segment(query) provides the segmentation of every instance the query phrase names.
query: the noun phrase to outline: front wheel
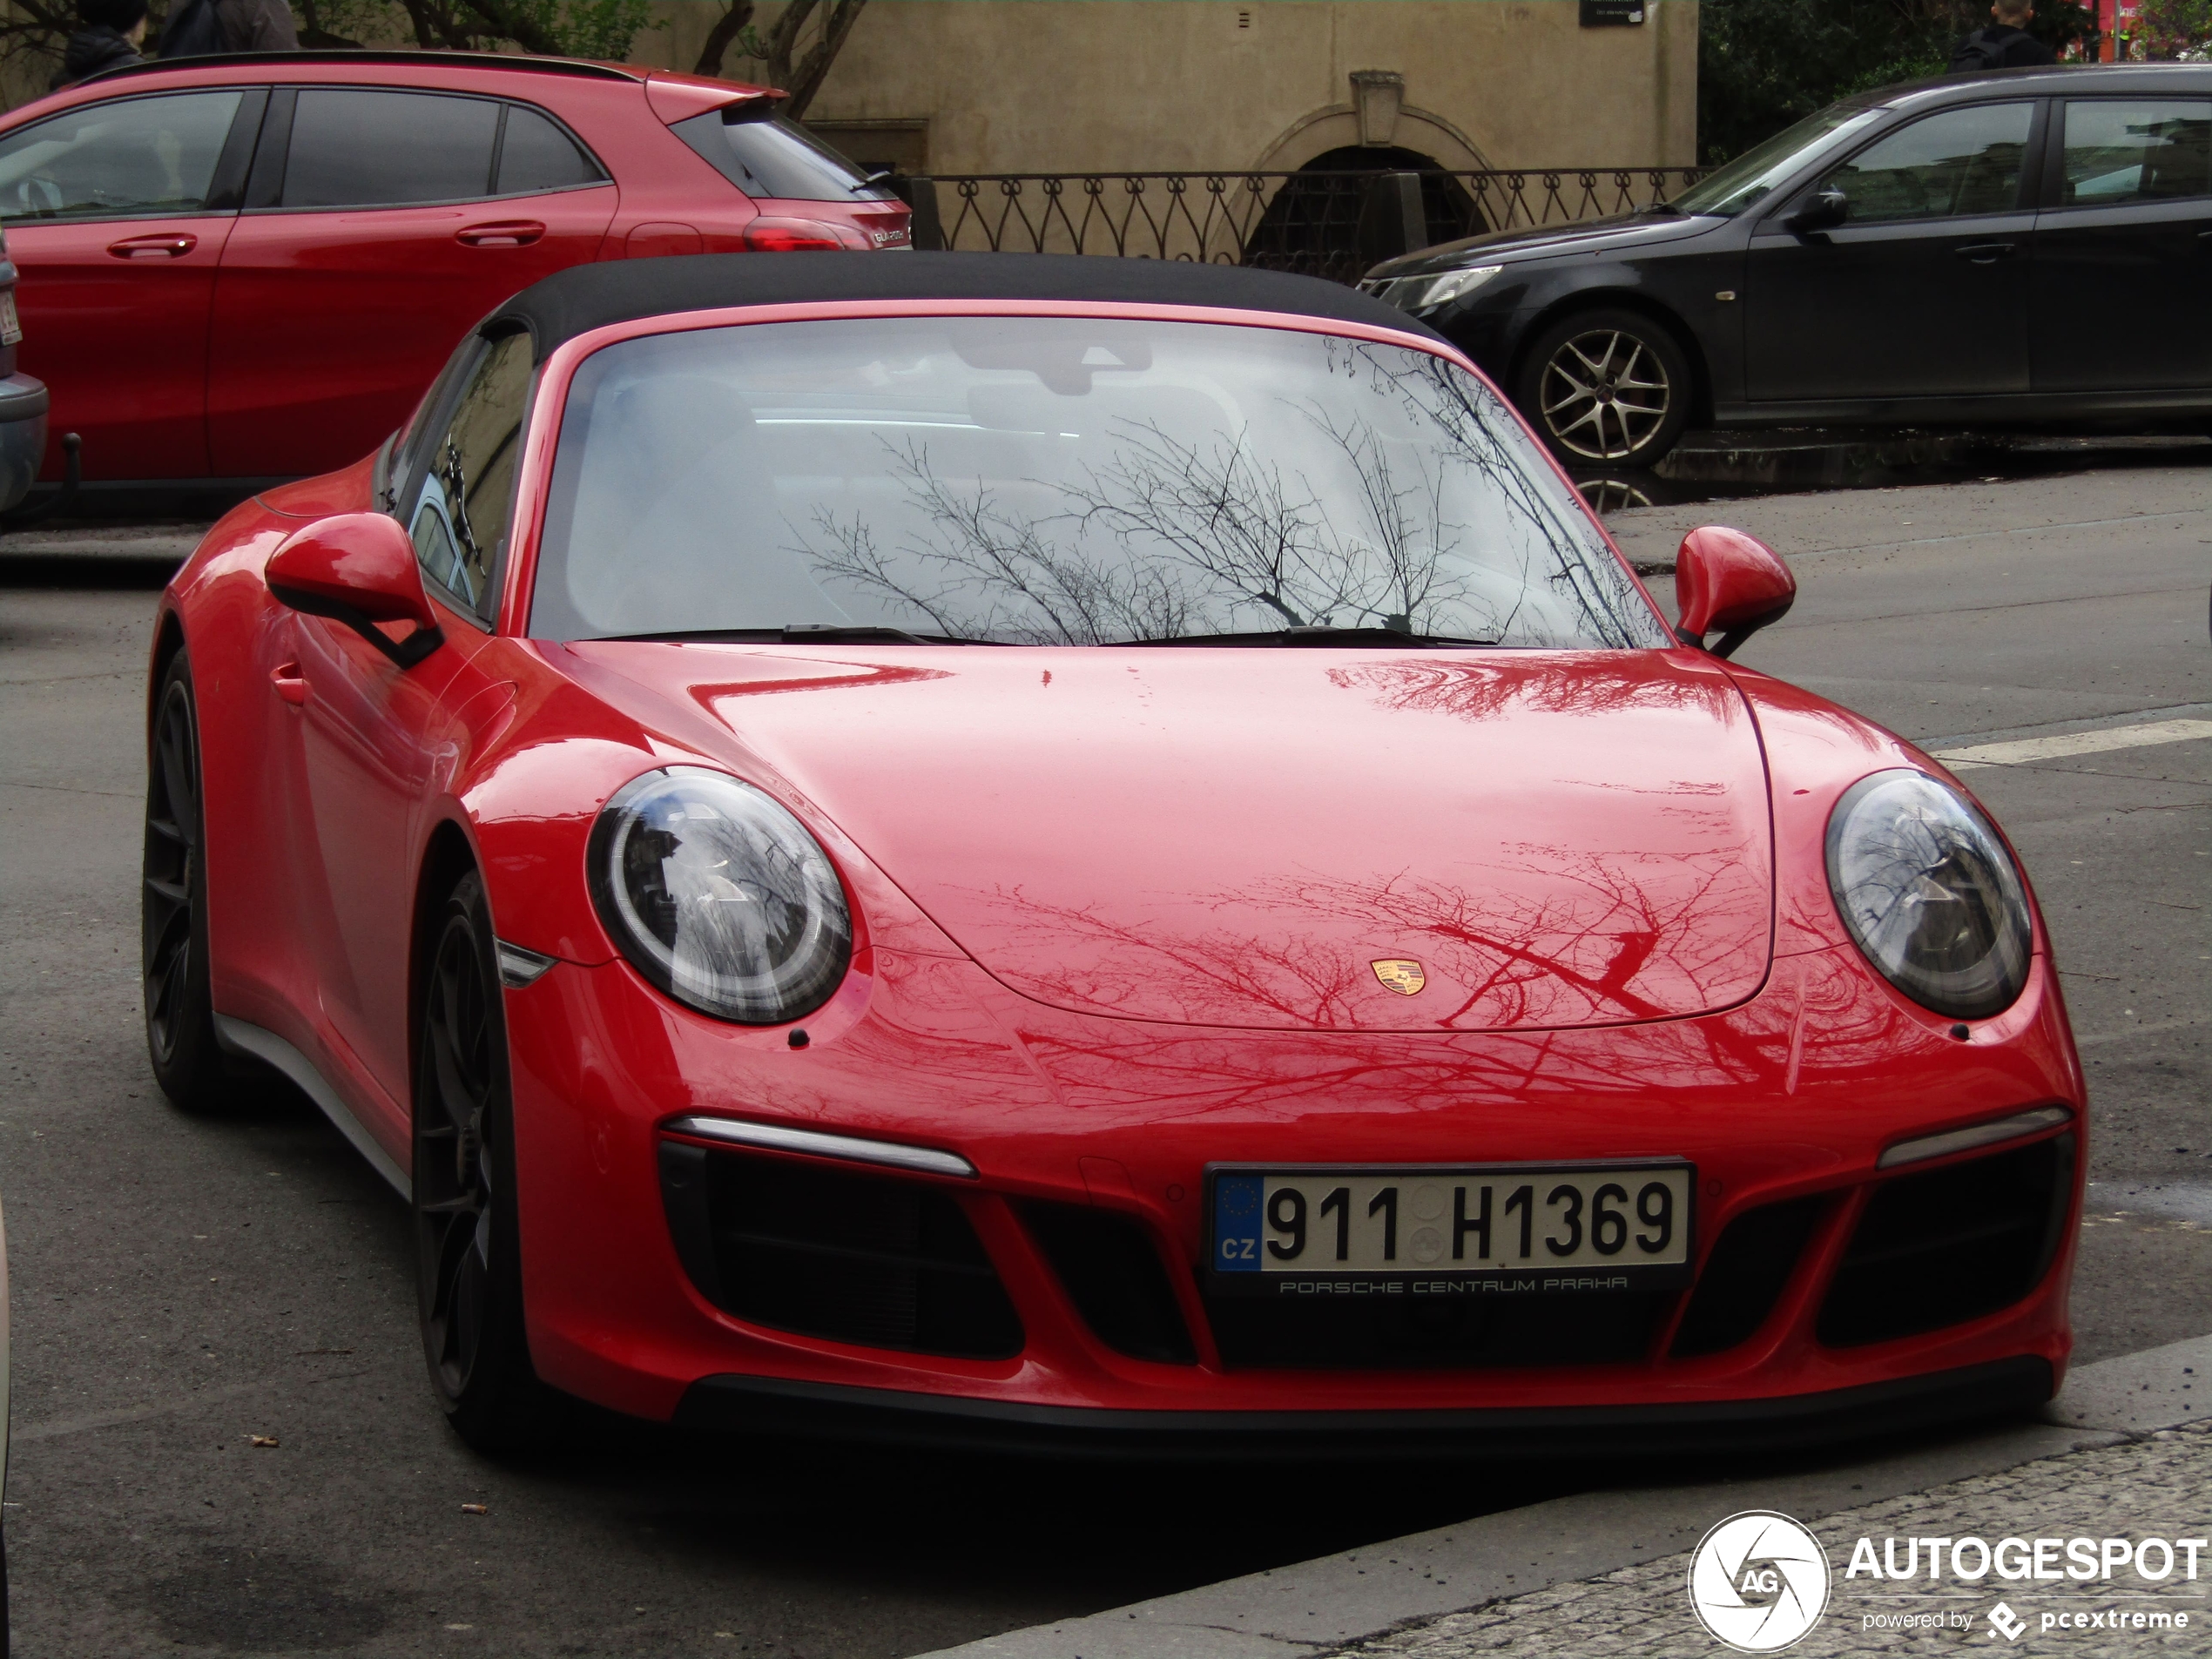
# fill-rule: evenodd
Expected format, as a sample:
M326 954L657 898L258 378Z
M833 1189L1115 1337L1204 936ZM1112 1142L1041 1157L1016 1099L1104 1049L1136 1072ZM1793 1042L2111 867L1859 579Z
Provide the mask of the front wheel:
M456 881L434 919L428 966L420 1007L412 1182L416 1236L420 1325L433 1389L455 1430L480 1452L516 1449L544 1438L552 1396L535 1377L526 1344L516 1196L514 1135L502 992L495 962L492 928L481 877L473 871Z
M192 672L187 652L179 648L164 667L155 698L144 829L142 873L142 985L148 1052L157 1082L174 1104L189 1110L205 1110L220 1103L226 1092L226 1072L213 1024L208 943L203 780Z
M1687 355L1670 330L1639 312L1606 310L1580 313L1552 323L1531 342L1517 379L1515 401L1549 447L1569 466L1598 463L1633 468L1652 465L1671 449L1689 421L1692 380Z

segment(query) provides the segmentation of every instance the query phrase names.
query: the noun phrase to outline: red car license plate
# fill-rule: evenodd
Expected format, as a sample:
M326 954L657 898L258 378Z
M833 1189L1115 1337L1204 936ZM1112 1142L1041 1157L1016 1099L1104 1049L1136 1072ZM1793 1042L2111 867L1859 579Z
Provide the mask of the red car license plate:
M1695 1169L1684 1162L1541 1165L1209 1168L1208 1284L1215 1292L1280 1296L1336 1292L1417 1296L1557 1294L1677 1286L1688 1284L1694 1258Z

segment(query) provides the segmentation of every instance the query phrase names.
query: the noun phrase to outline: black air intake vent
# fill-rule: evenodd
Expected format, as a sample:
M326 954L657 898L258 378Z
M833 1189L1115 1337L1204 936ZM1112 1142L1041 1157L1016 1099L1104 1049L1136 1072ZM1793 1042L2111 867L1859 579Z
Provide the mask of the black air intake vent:
M678 1254L700 1291L717 1306L747 1322L862 1345L972 1358L1010 1357L1023 1346L1023 1329L985 1251L954 1196L939 1187L663 1141L659 1155L664 1197Z
M1702 1274L1672 1345L1673 1357L1687 1358L1724 1352L1749 1339L1763 1325L1791 1278L1824 1200L1815 1197L1753 1208L1731 1221L1716 1244Z
M1264 1298L1230 1297L1208 1298L1207 1312L1224 1363L1229 1366L1321 1368L1544 1366L1631 1363L1648 1358L1660 1321L1676 1302L1677 1291L1483 1298L1392 1297Z
M1107 1211L1039 1202L1022 1205L1024 1218L1083 1319L1107 1346L1134 1358L1174 1364L1195 1364L1196 1353L1166 1271L1143 1227L1129 1217Z
M1842 1347L1905 1337L1977 1318L2022 1299L2042 1280L2058 1245L2072 1195L2075 1137L2070 1133L2021 1149L1880 1183L1867 1204L1821 1309L1817 1336L1826 1345Z

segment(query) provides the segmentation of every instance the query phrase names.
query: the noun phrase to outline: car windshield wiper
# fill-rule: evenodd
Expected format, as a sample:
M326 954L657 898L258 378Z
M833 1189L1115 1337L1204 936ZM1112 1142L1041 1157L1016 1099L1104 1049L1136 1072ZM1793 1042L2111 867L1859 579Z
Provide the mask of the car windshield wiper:
M1435 648L1496 647L1498 641L1451 636L1419 634L1375 626L1299 625L1269 631L1190 635L1126 642L1133 645L1278 646Z
M835 624L791 624L774 628L675 630L614 637L624 640L677 643L870 644L994 644L1001 642L947 635L921 635L892 627Z

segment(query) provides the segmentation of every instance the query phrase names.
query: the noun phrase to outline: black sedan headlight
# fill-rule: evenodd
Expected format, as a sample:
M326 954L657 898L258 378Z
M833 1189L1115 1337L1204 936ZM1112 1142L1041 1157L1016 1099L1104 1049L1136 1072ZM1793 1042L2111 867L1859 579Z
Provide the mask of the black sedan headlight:
M1874 773L1848 789L1830 816L1825 859L1832 893L1849 930L1869 961L1905 995L1939 1014L1959 1019L1984 1018L2002 1011L2018 997L2026 982L2033 942L2025 886L2005 846L1982 815L1954 791L1924 772L1901 768Z
M826 855L804 826L770 796L725 774L701 767L671 767L638 776L613 796L594 826L587 853L590 891L599 915L618 948L646 978L681 1002L718 1018L757 1026L788 1022L821 1007L840 982L852 957L852 922L842 887Z

